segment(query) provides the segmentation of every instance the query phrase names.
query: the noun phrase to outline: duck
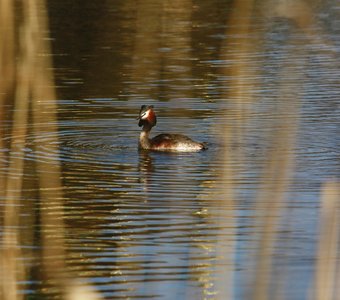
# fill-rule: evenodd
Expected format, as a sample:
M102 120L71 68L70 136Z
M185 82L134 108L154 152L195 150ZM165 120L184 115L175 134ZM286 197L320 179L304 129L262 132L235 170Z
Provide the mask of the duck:
M142 105L137 120L139 120L138 126L142 128L139 139L139 149L146 150L156 151L171 152L196 152L208 149L206 143L197 142L184 135L180 134L166 133L159 134L152 138L150 138L150 133L152 129L157 123L157 117L153 105Z

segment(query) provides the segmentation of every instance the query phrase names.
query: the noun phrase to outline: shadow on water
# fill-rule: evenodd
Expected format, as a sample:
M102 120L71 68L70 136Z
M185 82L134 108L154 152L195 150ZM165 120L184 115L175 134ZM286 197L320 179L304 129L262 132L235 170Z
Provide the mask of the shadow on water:
M1 237L0 299L153 299L338 299L339 263L339 128L339 67L337 58L339 51L339 4L335 1L245 1L139 1L74 2L33 0L23 1L0 0L0 187ZM159 120L152 133L179 132L210 145L207 151L196 153L165 153L137 151L139 130L135 119L141 104L154 104Z

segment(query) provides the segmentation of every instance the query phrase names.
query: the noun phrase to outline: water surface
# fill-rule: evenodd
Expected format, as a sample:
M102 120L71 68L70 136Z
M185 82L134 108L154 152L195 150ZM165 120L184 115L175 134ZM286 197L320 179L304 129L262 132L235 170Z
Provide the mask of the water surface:
M61 168L64 202L66 266L75 276L90 283L107 299L218 299L225 273L232 273L234 277L226 286L234 286L234 299L248 299L263 226L256 219L263 214L276 219L276 241L273 248L272 289L287 299L307 299L313 279L321 189L324 183L339 176L339 150L340 98L338 57L339 51L339 3L331 1L321 5L316 2L307 13L288 14L289 9L273 4L273 13L268 12L268 7L257 5L249 21L247 13L225 1L178 1L172 5L149 1L136 4L131 1L90 2L67 4L64 0L48 4L57 95L58 123L57 143L60 153L42 147L34 151L34 138L44 143L55 142L55 131L36 137L29 131L25 154L26 165L57 155ZM186 134L196 140L209 143L209 150L197 153L163 153L138 151L139 128L136 119L142 104L154 105L158 116L158 123L152 133L169 132ZM28 167L24 175L28 183L24 197L33 208L22 213L22 222L39 237L39 220L32 220L39 205L34 184L36 173ZM279 203L280 210L271 210L271 198L261 196L268 186L283 181L285 192ZM292 168L287 178L279 167L270 173L267 168L271 162L278 167L286 155L291 160ZM26 294L37 295L44 283L32 273ZM41 245L28 237L21 245L39 253ZM36 259L27 263L37 270ZM281 144L286 137L290 144Z

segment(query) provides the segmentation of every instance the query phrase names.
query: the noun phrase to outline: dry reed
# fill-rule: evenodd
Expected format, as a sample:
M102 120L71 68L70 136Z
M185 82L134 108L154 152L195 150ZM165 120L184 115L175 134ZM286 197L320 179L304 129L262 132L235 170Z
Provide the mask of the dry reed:
M46 153L46 157L35 160L35 170L37 171L40 202L40 217L41 221L43 278L51 284L62 299L99 299L99 295L86 285L71 280L65 266L64 226L63 221L63 201L60 164L58 149L57 109L50 51L45 34L48 30L45 4L43 0L27 0L20 3L22 17L20 21L14 17L14 1L8 0L0 0L1 13L0 58L2 77L7 79L1 81L1 89L0 100L2 121L10 112L5 110L5 103L12 103L13 114L12 119L10 153L7 159L1 151L1 162L8 160L8 164L2 163L1 167L2 171L6 170L7 176L1 178L1 185L5 187L3 192L0 196L5 200L4 217L4 229L1 248L1 283L0 295L2 300L14 300L23 299L24 295L20 291L23 287L18 286L19 282L25 282L25 275L20 242L22 233L19 229L21 224L19 216L22 198L22 191L24 176L25 154L26 139L29 126L33 127L34 145L36 154L42 147ZM1 126L0 147L5 148L3 141L5 132ZM49 134L49 140L38 138ZM13 53L18 53L17 59ZM30 119L32 124L27 123Z
M20 0L23 19L19 25L14 19L14 0L0 0L0 69L2 80L0 80L0 120L10 118L13 125L8 129L4 125L0 127L0 148L6 148L3 138L7 130L11 136L9 156L0 151L0 167L2 171L0 181L0 196L5 202L3 211L4 229L2 233L0 283L0 297L4 300L15 300L24 298L17 283L28 277L21 259L19 207L21 203L25 158L24 150L29 126L32 125L34 137L49 135L49 141L36 138L34 142L35 150L43 148L47 155L42 159L36 159L35 166L38 176L42 241L42 259L44 267L44 279L56 288L60 297L64 299L99 299L98 295L91 287L71 281L65 265L65 252L63 214L63 196L58 149L57 106L49 45L45 37L48 25L44 0ZM299 90L295 83L301 79L292 77L291 64L281 70L280 111L285 115L270 142L276 147L268 152L268 162L263 171L263 176L256 201L257 223L261 228L261 234L258 238L256 262L248 297L255 300L278 299L278 294L271 295L273 248L277 239L279 219L275 217L283 214L281 204L289 187L294 165L293 147L294 148L299 117ZM254 46L245 39L238 39L241 34L249 34L254 11L254 1L235 1L233 13L230 18L231 28L241 28L241 32L228 31L227 35L233 36L223 48L221 58L238 61L233 67L224 70L225 75L231 75L230 90L224 96L235 101L233 117L237 116L235 126L224 126L224 142L226 146L243 139L245 132L240 131L249 120L248 109L253 100L252 89L257 82L247 80L257 62L248 59L244 60L251 53ZM337 262L339 249L339 188L337 183L327 183L324 188L320 221L320 233L316 267L315 280L310 298L318 300L339 299L338 285L340 268ZM231 228L230 235L234 237L227 241L220 239L216 245L219 257L225 257L226 268L215 283L219 299L234 299L236 216L232 215L227 221L222 219L220 226ZM235 179L236 175L231 162L244 160L244 153L229 148L223 155L224 173L221 180L224 187L222 194L223 206L228 208L231 214L235 213ZM311 29L313 12L309 9L296 11L288 16L313 40L317 40L317 32ZM143 44L142 39L136 38L136 55L153 48L155 44ZM185 27L178 49L190 45L189 28ZM191 2L185 2L182 16L187 27L191 14ZM138 80L145 75L145 65L135 65L135 79ZM142 26L139 30L149 30L152 35L162 25L156 22L156 27L146 28ZM280 7L274 11L287 17L287 10L280 2ZM13 108L13 115L4 110L5 103L10 103ZM155 62L155 69L159 64L160 57L151 57ZM15 59L15 53L19 53L18 60ZM148 14L140 16L142 21ZM155 9L151 6L144 9Z
M339 265L340 257L339 253L340 247L339 241L340 235L340 224L339 220L340 208L340 190L338 182L329 182L324 185L321 198L321 205L319 237L318 239L319 243L318 247L315 280L314 285L310 299L321 300L327 299L332 300L340 299L340 289L338 285L340 279L339 274L340 270Z

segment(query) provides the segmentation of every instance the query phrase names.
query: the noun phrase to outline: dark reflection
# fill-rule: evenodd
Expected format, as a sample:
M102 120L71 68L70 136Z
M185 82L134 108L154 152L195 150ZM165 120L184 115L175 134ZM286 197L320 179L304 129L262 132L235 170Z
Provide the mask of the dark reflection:
M144 150L140 150L139 153L139 168L138 166L140 177L140 182L146 184L147 186L150 181L151 177L155 170L155 169L153 162L153 158L148 154L151 152Z

